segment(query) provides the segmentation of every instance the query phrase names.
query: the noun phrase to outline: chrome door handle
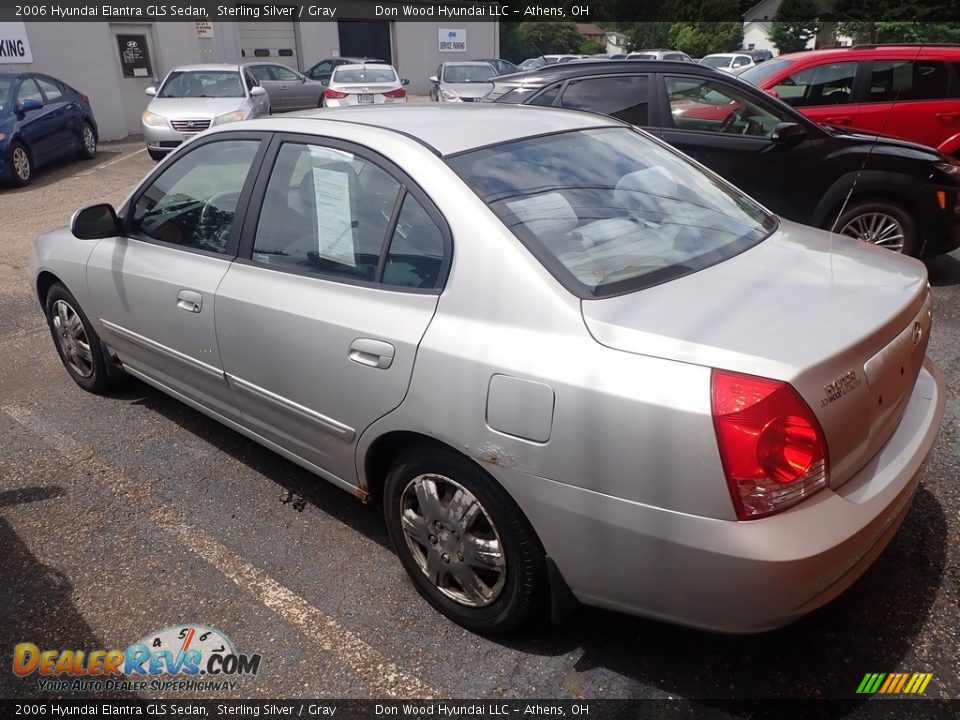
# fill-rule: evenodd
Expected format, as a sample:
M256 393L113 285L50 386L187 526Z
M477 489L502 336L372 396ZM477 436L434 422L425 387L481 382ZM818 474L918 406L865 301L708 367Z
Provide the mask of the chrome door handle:
M177 308L190 312L197 313L201 312L202 306L202 295L196 292L187 290L180 290L177 295Z
M351 361L369 367L380 369L389 368L393 361L395 353L395 347L391 344L383 341L367 338L358 338L351 343L348 356Z

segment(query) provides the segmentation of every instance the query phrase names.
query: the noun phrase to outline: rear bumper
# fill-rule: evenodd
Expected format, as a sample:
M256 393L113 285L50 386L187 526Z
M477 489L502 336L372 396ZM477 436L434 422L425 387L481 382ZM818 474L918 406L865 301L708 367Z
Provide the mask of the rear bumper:
M783 626L835 598L855 581L882 552L904 520L917 487L919 471L936 438L944 411L945 395L942 375L928 358L898 428L884 447L857 475L836 490L823 490L799 506L767 519L739 522L694 516L664 510L499 467L489 468L513 495L538 532L546 550L576 597L587 604L720 632L753 633Z

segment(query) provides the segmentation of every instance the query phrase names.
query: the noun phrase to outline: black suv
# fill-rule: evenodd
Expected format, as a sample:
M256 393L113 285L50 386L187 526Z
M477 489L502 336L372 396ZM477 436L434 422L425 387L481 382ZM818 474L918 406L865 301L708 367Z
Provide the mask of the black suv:
M732 76L692 63L648 61L641 64L599 61L547 66L499 78L485 101L571 108L607 114L644 129L691 156L784 217L802 223L830 229L910 255L944 253L960 246L960 162L927 146L815 124L783 102Z

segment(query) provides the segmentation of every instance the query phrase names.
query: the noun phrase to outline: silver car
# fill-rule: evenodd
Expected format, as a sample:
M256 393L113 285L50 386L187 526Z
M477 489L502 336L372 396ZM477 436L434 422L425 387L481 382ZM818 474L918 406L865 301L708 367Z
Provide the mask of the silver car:
M322 82L311 79L282 64L264 62L262 63L249 63L245 65L269 95L271 112L285 112L322 107L325 86Z
M429 78L431 83L430 98L438 102L480 102L493 88L492 78L499 74L490 63L482 61L443 62L437 69L437 74Z
M323 95L325 107L341 107L357 105L375 105L407 103L406 79L401 79L391 65L379 63L340 65L334 69L329 83Z
M533 107L412 105L234 123L197 137L149 175L118 209L98 204L75 213L71 227L38 237L31 262L32 280L66 370L82 389L103 393L123 372L145 381L364 500L379 500L394 549L419 592L440 611L473 631L503 631L569 605L569 600L723 632L757 632L788 623L838 596L875 561L909 512L920 469L937 436L946 401L943 377L925 354L931 327L931 298L925 268L919 261L777 218L723 180L644 132L600 115Z
M203 64L179 67L170 72L159 87L148 87L145 92L152 98L142 115L143 134L150 157L158 161L185 141L209 127L270 114L271 109L268 95L250 71L239 65L217 64Z

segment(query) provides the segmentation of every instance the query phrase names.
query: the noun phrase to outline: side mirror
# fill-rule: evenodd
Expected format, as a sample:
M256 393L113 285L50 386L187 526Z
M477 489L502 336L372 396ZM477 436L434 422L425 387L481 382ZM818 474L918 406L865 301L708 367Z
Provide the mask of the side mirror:
M804 139L807 134L806 129L798 123L790 122L781 122L774 127L770 137L771 142L783 145L789 145L797 143Z
M145 89L145 94L152 97L156 96L157 92L157 88L154 86L150 86Z
M407 79L403 78L402 80L401 78L401 85L404 86L408 86L410 82L409 79Z
M79 210L72 217L70 226L72 234L79 239L84 240L102 239L115 236L120 234L120 223L112 205L104 203L90 206Z
M27 112L42 109L43 103L33 98L28 98L19 103L18 109L22 112Z
M261 97L267 95L267 91L261 86L254 86L250 91L251 97Z
M434 83L438 83L439 81L437 76L430 76L429 79L430 82Z

